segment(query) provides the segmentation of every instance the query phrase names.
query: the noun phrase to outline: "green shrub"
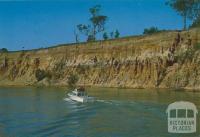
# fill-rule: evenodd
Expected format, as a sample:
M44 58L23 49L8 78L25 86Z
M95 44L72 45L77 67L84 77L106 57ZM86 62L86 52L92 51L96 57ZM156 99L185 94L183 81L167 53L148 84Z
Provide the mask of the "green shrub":
M37 80L38 81L39 81L43 80L46 76L46 72L43 70L37 69L35 75L35 76Z
M5 48L1 48L3 49L0 49L0 53L7 53L9 51Z
M109 38L107 33L105 31L103 34L103 38L104 40L108 40Z
M145 28L143 34L148 34L146 35L155 33L159 32L158 28L156 27L152 27L148 28Z
M67 80L68 84L68 86L71 88L75 88L77 83L79 79L78 75L77 74L73 74L71 73L68 78L68 82Z
M164 29L161 29L161 30L156 27L151 27L149 28L145 28L143 32L144 35L147 35L156 33L168 31Z

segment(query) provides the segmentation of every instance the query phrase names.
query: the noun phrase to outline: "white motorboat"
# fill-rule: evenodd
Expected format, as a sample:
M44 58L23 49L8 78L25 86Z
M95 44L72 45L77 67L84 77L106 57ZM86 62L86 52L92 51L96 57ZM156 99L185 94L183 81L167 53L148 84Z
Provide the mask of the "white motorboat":
M95 99L93 97L89 97L85 91L84 88L78 88L80 89L76 89L69 93L68 92L69 99L74 100L72 101L83 102L81 103L86 102L92 101Z

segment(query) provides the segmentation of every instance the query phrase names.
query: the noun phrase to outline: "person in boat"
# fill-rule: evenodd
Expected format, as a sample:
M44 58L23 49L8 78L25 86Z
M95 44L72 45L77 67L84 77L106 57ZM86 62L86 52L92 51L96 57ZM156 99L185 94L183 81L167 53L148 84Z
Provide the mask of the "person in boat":
M77 88L78 93L77 96L83 96L87 93L85 93L85 88L81 86L82 87Z
M81 86L82 87L77 88L77 90L81 92L85 92L85 88Z

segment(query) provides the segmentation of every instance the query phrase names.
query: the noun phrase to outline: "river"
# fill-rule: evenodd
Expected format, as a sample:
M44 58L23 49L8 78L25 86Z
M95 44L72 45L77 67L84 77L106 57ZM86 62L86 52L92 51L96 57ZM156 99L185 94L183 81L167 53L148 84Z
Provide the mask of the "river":
M27 87L25 88L0 88L0 137L200 137L200 114L197 115L197 132L190 134L176 134L168 133L167 128L167 115L166 110L168 105L176 101L189 101L195 104L198 110L200 111L200 92L180 90L166 89L159 90L155 89L127 89L105 88L88 88L88 94L95 97L96 101L88 103L77 103L70 100L64 101L67 89L63 88L35 88Z

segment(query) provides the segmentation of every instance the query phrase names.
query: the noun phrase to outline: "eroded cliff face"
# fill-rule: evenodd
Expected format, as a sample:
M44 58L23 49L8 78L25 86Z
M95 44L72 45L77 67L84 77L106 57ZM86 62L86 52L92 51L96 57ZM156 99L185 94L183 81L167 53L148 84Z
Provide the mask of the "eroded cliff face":
M0 86L17 85L23 86L26 85L44 85L48 86L53 85L62 86L66 86L70 74L77 74L79 78L78 84L91 86L114 87L148 88L185 88L200 89L200 44L200 30L194 28L193 30L181 32L165 32L147 36L143 36L124 38L114 40L93 42L94 43L83 43L75 45L63 45L53 48L30 51L24 51L9 53L0 53Z

